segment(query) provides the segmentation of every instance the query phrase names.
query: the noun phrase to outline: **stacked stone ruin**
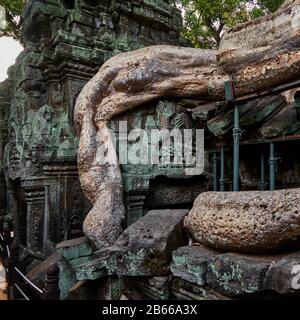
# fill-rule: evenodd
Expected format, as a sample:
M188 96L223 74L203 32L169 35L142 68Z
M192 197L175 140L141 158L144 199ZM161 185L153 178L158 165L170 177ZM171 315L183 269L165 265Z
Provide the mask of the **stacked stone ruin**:
M106 60L119 53L158 43L180 44L179 34L181 22L180 12L174 9L165 1L100 1L79 0L73 1L48 0L50 1L29 1L24 14L25 20L22 35L24 50L17 59L16 63L9 71L9 78L1 84L0 95L0 122L0 147L1 169L0 179L1 213L6 213L15 219L15 233L21 244L35 252L39 252L46 256L53 251L56 243L82 234L82 223L91 206L82 193L78 178L76 153L78 145L78 138L75 134L73 116L75 102L82 88Z
M15 237L21 246L24 267L30 280L39 286L50 265L59 264L61 299L198 299L213 300L299 297L299 276L300 254L299 250L300 170L299 64L298 23L300 12L300 1L287 1L277 13L231 29L223 37L219 52L172 46L180 45L189 46L180 39L181 15L165 0L124 1L56 0L32 1L26 7L22 40L25 48L10 71L8 79L0 85L0 185L1 213L9 223L13 221ZM127 120L129 129L181 129L200 128L205 130L205 172L187 177L185 166L132 165L91 167L94 153L101 143L91 143L86 137L104 136L107 126L117 131L119 121ZM232 193L232 139L234 105L226 102L224 83L233 78L240 112L241 137L239 179L242 193ZM277 165L276 188L287 190L269 191L269 174L261 175L262 164L268 173L269 162ZM221 156L223 161L225 176L220 176ZM270 144L275 145L276 155L270 155ZM258 30L267 36L257 37ZM109 90L101 91L109 83Z

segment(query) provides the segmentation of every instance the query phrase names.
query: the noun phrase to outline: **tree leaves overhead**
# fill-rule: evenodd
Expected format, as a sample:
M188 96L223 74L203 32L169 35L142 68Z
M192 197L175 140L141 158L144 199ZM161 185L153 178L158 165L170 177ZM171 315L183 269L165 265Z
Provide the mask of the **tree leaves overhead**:
M275 12L285 0L170 0L173 4L183 10L184 22L183 36L190 40L196 47L207 48L216 48L219 44L221 36L225 28L232 27L239 23L244 22L250 19L270 13ZM11 36L16 39L20 38L22 24L23 22L22 14L27 0L0 0L0 7L5 8L5 26L0 22L0 36Z
M275 12L284 1L285 0L215 0L211 1L205 0L174 0L173 3L183 11L184 21L184 25L183 36L191 41L195 47L204 48L217 48L219 45L221 37L225 29L232 27L238 24L263 15Z
M26 0L0 0L0 7L4 8L5 12L4 17L0 18L5 20L5 22L1 21L0 36L10 36L16 39L20 39L21 28L23 21L22 15L26 2Z
M281 0L258 0L257 2L259 7L263 10L268 13L272 13L276 11L282 4L285 1Z

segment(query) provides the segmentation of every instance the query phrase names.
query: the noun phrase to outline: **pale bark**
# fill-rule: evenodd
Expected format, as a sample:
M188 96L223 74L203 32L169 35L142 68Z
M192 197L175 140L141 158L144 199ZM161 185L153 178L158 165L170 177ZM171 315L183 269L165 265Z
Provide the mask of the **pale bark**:
M84 224L85 233L90 238L97 248L112 244L121 232L121 222L124 217L124 210L122 196L122 181L120 169L117 163L117 155L107 129L107 124L114 116L145 104L147 102L164 97L189 98L198 98L204 101L218 101L224 99L224 82L231 77L235 83L235 92L237 97L262 91L298 78L300 66L300 11L299 0L286 2L283 8L273 15L256 20L229 31L224 37L219 51L165 46L156 46L118 55L105 63L93 79L85 86L78 99L75 110L76 127L80 135L80 144L78 156L78 165L81 183L85 193L94 205ZM96 153L106 140L110 148L110 158L114 160L114 165L101 165Z

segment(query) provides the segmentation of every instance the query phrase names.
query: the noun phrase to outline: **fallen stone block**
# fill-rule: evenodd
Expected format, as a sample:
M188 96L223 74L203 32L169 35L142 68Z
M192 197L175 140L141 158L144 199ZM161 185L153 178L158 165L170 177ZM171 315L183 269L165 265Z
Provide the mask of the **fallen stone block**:
M260 292L265 291L264 280L268 270L270 269L275 259L279 259L278 257L270 256L251 256L228 253L229 254L221 254L215 257L208 262L208 267L206 280L209 287L222 294L229 297L234 297L254 294Z
M93 253L93 249L91 245L86 237L80 237L82 238L78 238L62 242L56 245L56 251L61 253L63 257L64 257L69 261L74 259L78 259L84 257L89 256Z
M165 276L163 277L128 277L127 280L128 285L126 295L131 297L139 295L144 299L159 300L170 300L172 295L171 290L171 276Z
M300 188L283 190L259 192L258 191L240 192L209 192L200 194L196 200L193 207L185 221L185 224L196 241L207 246L226 251L250 253L272 253L285 250L285 249L300 242Z
M201 245L197 246L182 247L177 250L173 252L172 261L170 268L173 275L189 282L202 286L206 285L206 276L207 272L208 262L216 256L213 250Z
M273 264L267 273L264 283L264 288L270 290L275 291L283 295L287 295L298 294L300 297L300 251L295 253L291 253L285 256L280 260L276 263Z
M230 298L223 296L220 294L206 287L203 287L187 281L179 278L174 278L172 282L172 292L175 297L179 300L230 300Z
M27 273L27 277L35 284L41 289L43 289L44 281L46 274L48 269L55 264L57 264L60 270L59 277L60 299L64 300L69 298L69 291L78 281L76 277L75 269L78 264L86 262L88 257L92 254L92 249L86 237L79 238L70 240L57 244L55 253L39 264L29 272Z
M297 297L300 296L300 251L292 253L288 253L273 255L259 255L228 253L214 250L201 245L182 247L174 252L171 267L172 274L175 278L172 285L173 294L182 298L186 296L194 299L203 298L209 299L217 295L233 299L251 299L257 297L269 299L273 297L282 298L289 296Z
M172 252L179 247L187 244L188 240L183 227L183 221L189 210L181 210L153 210L126 229L113 246L94 253L89 262L81 265L76 268L77 278L80 280L94 280L100 277L104 277L113 275L134 276L164 276L169 274L169 264L171 260Z

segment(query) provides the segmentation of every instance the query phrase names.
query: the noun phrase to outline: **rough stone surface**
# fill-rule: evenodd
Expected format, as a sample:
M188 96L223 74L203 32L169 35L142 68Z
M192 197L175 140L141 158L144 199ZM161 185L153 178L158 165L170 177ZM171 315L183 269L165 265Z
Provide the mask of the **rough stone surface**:
M71 299L69 291L78 282L75 270L77 266L87 262L89 257L93 251L91 246L86 237L79 238L70 240L57 244L55 253L50 256L27 273L27 277L34 283L42 289L44 280L48 269L55 264L58 265L60 270L59 277L60 299ZM72 290L71 294L77 295Z
M35 253L42 253L46 257L53 253L56 244L62 241L83 236L82 224L91 207L81 189L76 162L78 144L79 140L74 131L74 106L78 96L83 87L95 74L99 67L109 58L120 53L155 44L181 44L180 34L181 18L180 11L171 6L167 1L159 0L132 1L128 0L105 1L99 0L28 0L25 11L22 38L24 50L18 57L15 65L8 70L9 78L0 85L0 214L7 214L15 219L15 234L21 244Z
M74 284L68 291L67 300L110 300L114 299L115 300L119 300L120 294L121 289L117 279L103 279L96 281L79 281Z
M69 290L68 299L69 300L93 300L93 298L94 298L90 289L88 286L88 282L86 281L79 281Z
M196 241L211 247L223 250L239 252L265 253L281 250L291 244L296 243L300 240L300 189L290 189L286 190L257 192L256 191L235 193L231 192L221 193L211 192L200 194L196 200L193 207L185 221L185 224Z
M123 287L123 283L122 279L117 276L111 276L107 278L98 279L96 282L98 289L98 291L96 295L95 295L97 300L120 300L122 293Z
M97 252L91 257L89 262L81 265L76 268L77 278L80 280L92 280L110 275L137 276L164 276L169 274L169 264L171 260L172 251L183 245L188 241L183 228L183 221L189 210L156 210L150 212L126 229L113 246L104 249Z
M92 254L93 250L93 249L86 237L81 237L83 238L78 238L59 243L56 247L56 252L61 253L63 257L64 257L68 260L78 259L84 257L86 257Z
M256 297L266 298L270 297L299 296L300 291L299 278L299 252L274 255L256 255L231 253L216 251L201 245L192 245L194 246L180 248L173 253L173 257L171 265L171 271L174 277L172 287L175 293L183 297L189 297L195 299L211 299L218 296L225 298L237 298L250 299ZM191 289L190 294L187 293L187 287Z
M208 261L216 256L217 252L203 246L190 246L180 248L173 253L172 257L171 272L175 277L179 277L184 280L201 286L206 286L206 278L208 263Z
M133 277L128 277L124 282L128 285L124 289L125 295L130 299L135 300L138 295L139 299L146 300L144 299L159 300L170 300L172 296L171 287L171 276L166 276L164 277L143 277L141 278L137 277L131 278Z
M192 169L195 165L189 166L185 163L175 163L171 162L167 164L159 163L149 163L139 162L139 156L137 161L122 164L122 174L124 197L124 204L126 212L126 223L122 225L128 226L146 214L149 208L166 208L183 207L189 208L200 193L207 190L210 181L207 177L209 171L207 170L200 175L194 176L186 176L186 168ZM127 112L113 118L109 126L115 133L118 141L120 122L126 123L126 128L122 128L122 132L124 131L129 133L133 130L138 130L143 129L145 134L145 139L143 139L143 148L147 148L149 155L153 142L153 129L164 130L172 129L177 130L191 129L197 127L197 122L191 113L187 110L187 106L197 102L189 100L181 101L163 99ZM117 142L116 147L118 155L124 156L126 152ZM128 142L128 151L132 148L136 147L136 141ZM196 145L196 131L193 129L193 137L194 145ZM171 142L170 154L172 158L174 154L174 148ZM161 144L158 153L163 154L163 146ZM159 139L159 134L154 133L154 139Z
M277 263L273 264L271 269L267 273L264 283L264 286L269 290L275 291L283 295L287 295L288 296L297 292L300 296L299 292L300 286L300 252L295 252L297 253L290 254L285 257L281 258Z
M211 289L206 288L187 281L180 278L174 278L172 281L172 294L179 300L230 300L230 298L222 295L218 293Z
M208 271L206 276L206 280L209 287L222 294L231 297L257 293L265 290L263 281L275 258L277 257L271 256L246 256L229 253L227 254L222 254L210 260L208 264Z
M241 66L236 64L235 63L239 58L241 63L248 63L247 56L252 60L256 59L260 56L264 56L267 52L271 53L272 48L287 39L298 35L299 27L299 22L300 2L297 0L292 1L285 1L284 5L274 14L266 16L241 24L226 31L222 38L220 45L220 49L222 53L219 58L222 65L223 61L227 72L235 70Z
M77 130L80 134L80 141L78 163L81 184L85 193L92 203L94 207L88 216L84 226L85 233L92 241L98 249L111 244L120 232L124 211L122 204L122 191L121 170L118 164L118 157L108 128L108 124L112 118L131 109L163 97L190 98L199 98L205 101L218 101L224 99L224 81L228 80L230 75L235 83L235 95L240 97L266 90L273 86L277 86L296 79L300 65L299 40L297 35L299 31L299 26L296 22L299 18L298 1L287 4L275 14L260 20L254 20L248 24L253 30L252 35L259 32L269 20L282 36L278 39L276 32L272 33L273 38L269 39L265 38L265 43L250 44L250 49L236 48L232 39L223 43L223 47L218 51L166 46L156 46L140 49L133 52L120 54L106 62L95 76L84 88L79 95L75 108L75 121ZM104 146L109 150L107 157L99 155ZM282 25L288 25L291 32L281 33ZM237 31L232 37L238 43L239 33ZM110 163L103 166L103 160ZM110 190L115 190L114 194L109 194Z
M0 85L0 204L0 214L9 214L15 218L15 234L20 243L41 256L50 254L58 241L81 236L82 222L90 205L82 195L77 175L76 154L78 139L73 132L76 124L84 139L79 157L82 186L95 206L84 223L84 229L95 247L103 249L89 259L92 248L84 238L57 245L58 252L32 271L33 280L42 283L45 272L52 263L58 263L60 268L60 287L63 298L74 297L119 298L122 281L115 274L141 277L135 279L135 287L149 297L163 299L170 295L170 282L176 297L195 299L221 299L270 291L294 296L298 282L298 254L275 257L259 257L221 253L204 247L175 255L172 267L175 279L169 277L170 252L186 242L181 221L163 220L163 226L171 222L168 237L159 236L153 230L162 228L158 217L146 233L138 223L134 227L141 233L131 230L120 237L120 241L111 246L122 233L126 209L128 225L144 215L144 199L149 207L189 206L200 192L207 189L209 177L192 179L165 181L162 177L185 177L185 167L167 168L148 166L119 166L100 166L95 155L105 139L111 143L107 128L113 128L119 119L128 120L130 128L207 128L211 150L219 149L219 142L232 145L233 109L223 102L210 102L224 99L223 81L231 74L235 83L238 98L299 78L299 1L288 1L276 14L256 20L228 31L223 38L220 52L160 46L122 55L108 62L85 91L87 99L80 97L74 119L73 113L76 100L84 85L107 59L119 53L154 44L179 44L180 13L163 0L126 1L54 0L35 1L29 0L25 16L23 38L25 49L9 73L9 79ZM240 105L241 124L245 132L243 138L258 140L300 134L299 112L296 108L295 91ZM299 151L296 146L280 152L295 166L288 165L280 174L290 187L300 185L299 171L297 167ZM244 188L250 186L256 188L258 183L249 179L260 175L255 173L250 174L256 160L251 158L248 168L244 166L248 153L241 160L240 178ZM90 279L104 277L95 281L78 282L77 276ZM117 160L117 153L112 147L111 159ZM161 239L161 247L148 236ZM143 239L147 239L145 251Z

